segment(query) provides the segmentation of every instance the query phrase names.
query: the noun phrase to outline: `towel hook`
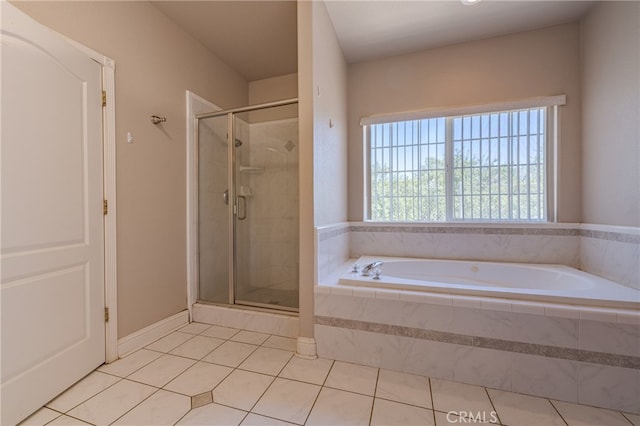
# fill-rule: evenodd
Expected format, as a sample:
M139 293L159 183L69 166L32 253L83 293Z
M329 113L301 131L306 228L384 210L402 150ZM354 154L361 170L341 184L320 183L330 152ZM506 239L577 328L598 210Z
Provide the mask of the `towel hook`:
M156 125L167 121L166 117L156 116L158 115L152 115L150 118L151 122Z

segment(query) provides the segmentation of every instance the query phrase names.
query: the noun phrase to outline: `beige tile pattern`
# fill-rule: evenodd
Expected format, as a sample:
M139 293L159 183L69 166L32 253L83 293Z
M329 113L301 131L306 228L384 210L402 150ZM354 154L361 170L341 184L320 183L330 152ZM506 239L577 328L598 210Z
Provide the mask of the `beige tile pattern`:
M90 423L87 423L75 418L65 415L61 415L46 425L59 426L91 426Z
M161 387L165 385L196 362L194 360L171 355L165 355L152 362L128 377L129 379L157 387Z
M152 350L160 352L168 352L174 349L188 340L194 337L192 334L179 332L174 332L162 338L161 338L150 344L145 348Z
M56 411L64 413L95 395L119 381L118 377L97 371L94 371L71 387L63 394L48 403L46 406Z
M320 390L319 386L280 378L275 380L253 409L252 412L263 415L298 424L303 424L312 408L318 394Z
M293 352L270 348L260 347L247 358L238 368L265 374L276 375L281 371L293 355Z
M272 376L241 370L235 370L218 386L213 391L213 401L217 403L248 411L250 410L274 380Z
M640 426L640 416L639 414L623 413L624 416L635 426Z
M350 425L448 425L494 423L509 426L544 425L583 425L640 426L640 415L604 409L416 375L325 359L306 360L293 355L293 339L203 324L192 323L113 363L102 366L25 420L20 425L175 425ZM211 346L216 347L196 361Z
M305 425L321 426L326 425L368 425L370 420L373 401L373 397L325 387L321 391Z
M202 359L204 361L227 366L232 367L236 367L242 363L246 358L258 348L258 346L254 345L231 341L227 341L221 345Z
M375 392L376 383L377 379L378 369L359 365L336 361L333 366L326 381L325 386L334 388L363 394L373 396Z
M47 424L60 415L60 413L45 407L43 407L21 422L19 426L41 426Z
M310 360L294 356L289 362L280 374L280 377L321 385L323 384L334 361L320 358Z
M397 372L381 369L379 373L376 391L376 398L381 398L426 408L431 408L431 395L429 381L426 377Z
M153 387L124 379L71 410L67 413L71 416L96 425L105 425L110 424L122 415L137 405L157 390Z
M204 362L198 362L176 377L163 388L186 395L193 396L210 391L214 388L231 373L232 369L228 367L216 365Z
M124 357L110 364L105 364L98 368L99 371L121 377L125 377L141 368L160 357L163 353L145 349L141 349Z
M210 326L206 324L193 322L179 329L178 331L185 333L194 334L200 334L204 332L208 329L210 328Z
M240 425L242 426L284 426L295 425L292 423L286 422L279 420L259 415L250 412Z
M443 412L455 411L457 412L464 411L468 413L489 413L493 411L491 402L484 388L479 386L464 384L451 381L436 379L431 379L431 387L434 409Z
M270 336L267 334L243 330L234 335L231 339L233 341L252 344L259 345L266 341Z
M239 425L246 415L243 411L213 403L192 410L179 421L176 425L193 426L220 426Z
M203 332L201 334L205 336L213 337L223 339L228 339L232 337L240 331L240 330L233 328L212 325Z
M549 400L542 398L498 390L489 389L488 392L500 418L501 423L507 425L537 426L541 425L556 426L561 426L566 425L564 421L556 411Z
M191 408L191 402L190 398L185 396L163 390L158 390L157 392L117 420L113 425L125 426L128 425L152 425L156 426L163 425L173 425L185 415Z
M297 340L293 338L272 335L262 344L263 346L291 351L296 351L297 345Z
M196 336L170 351L170 354L190 358L199 360L208 354L223 343L225 341L221 339L203 336Z
M434 425L434 416L432 410L414 406L376 398L374 404L370 425L380 426L395 425L411 426Z
M600 425L615 426L630 426L628 421L620 412L566 402L558 401L552 401L552 403L563 418L570 426L596 426Z

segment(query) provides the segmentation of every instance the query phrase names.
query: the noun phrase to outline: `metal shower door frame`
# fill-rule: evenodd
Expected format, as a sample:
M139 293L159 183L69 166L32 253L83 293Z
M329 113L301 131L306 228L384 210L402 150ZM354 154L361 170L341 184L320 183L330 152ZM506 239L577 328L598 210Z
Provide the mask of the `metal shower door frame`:
M227 118L227 143L229 148L227 152L227 162L228 166L227 181L229 184L229 200L232 200L228 204L228 225L230 230L228 242L228 249L230 254L228 267L229 273L229 278L228 305L241 305L270 308L270 305L236 300L236 288L237 242L237 216L239 211L238 204L238 198L236 195L236 150L234 149L236 137L235 134L235 116L239 113L248 112L290 105L298 103L298 98L289 99L239 108L204 113L195 115L196 123L201 119L226 116ZM278 310L283 310L282 307L277 307ZM290 309L283 309L287 311Z

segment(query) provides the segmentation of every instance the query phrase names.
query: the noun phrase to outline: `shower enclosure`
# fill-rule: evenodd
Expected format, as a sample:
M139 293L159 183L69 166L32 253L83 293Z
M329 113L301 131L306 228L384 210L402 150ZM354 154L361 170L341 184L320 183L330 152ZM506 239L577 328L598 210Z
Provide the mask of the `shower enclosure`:
M226 111L219 111L197 115L197 178L198 298L199 302L258 307L290 311L298 311L298 134L297 99Z

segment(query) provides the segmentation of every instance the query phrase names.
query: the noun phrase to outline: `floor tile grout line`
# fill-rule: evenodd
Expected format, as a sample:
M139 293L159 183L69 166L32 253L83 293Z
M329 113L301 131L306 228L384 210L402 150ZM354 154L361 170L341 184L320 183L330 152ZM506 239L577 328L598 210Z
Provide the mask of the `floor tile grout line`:
M117 360L109 364L103 364L95 370L93 371L99 371L105 374L108 374L123 379L131 375L150 364L162 356L161 354L160 356L148 362L147 362L138 368L131 372L125 376L119 376L113 373L103 371L99 370L100 367L113 364L118 361L126 358L120 358ZM153 352L162 354L162 352L155 351L147 349L143 347L134 352L130 353L127 357L141 350L147 350Z
M178 424L186 416L192 411L194 410L193 408L189 408L186 413L181 416L175 423L173 423L174 426Z
M336 360L332 360L331 364L323 381L311 407L302 425L306 425L313 410L316 404L320 394L326 386L326 383L330 375L332 370L335 365Z
M633 426L635 426L635 424L627 415L627 414L631 414L633 413L629 413L621 412L620 410L620 412L625 419Z
M567 421L562 414L559 409L558 409L550 398L547 398L547 400L551 405L555 411L560 417L567 426L568 426L568 422Z
M231 371L210 390L208 391L211 395L211 402L195 409L214 404L245 412L246 413L241 422L247 417L251 410L247 411L234 407L225 404L221 404L215 401L213 395L214 390L236 371L238 370L243 371L248 371L239 368L241 364L255 352L261 346L249 343L233 341L230 339L243 330L239 330L228 338L223 340L225 341L217 347L213 349L210 353L216 350L226 342L232 342L248 344L256 347L235 367L225 366L223 367L231 368ZM256 401L251 408L252 409L262 397L266 391L272 385L276 377L268 375L275 378ZM190 408L175 424L179 423L184 417L194 410L194 408ZM221 364L211 363L209 364L222 366ZM253 373L266 375L266 374L249 371ZM203 333L211 328L209 326ZM209 355L208 353L205 357ZM210 362L206 361L202 361L205 362Z
M111 422L108 424L110 425L116 422L123 417L146 401L161 390L161 388L156 388L156 390L149 395L147 397L140 401L124 413L117 418L115 419Z
M258 403L275 382L277 377L274 377L273 379L261 394L252 405L248 411L249 413L253 413L258 415L262 415L263 414L254 413L253 411L256 406ZM272 416L268 416L266 417L270 417ZM276 419L278 418L272 417Z
M429 392L431 403L433 420L433 424L436 425L436 418L435 416L436 410L434 402L433 393L432 383L431 382L432 378L429 376L427 376L428 384L429 388Z
M432 408L427 407L414 404L401 401L383 397L375 396L374 399L379 399L385 401L392 402L398 404L405 405L411 407L428 410L433 411L438 411L440 410L435 410ZM362 394L354 392L348 391L344 391L354 393L358 395L368 396L371 397L371 395Z
M489 390L487 387L483 387L483 388L492 407L494 412L495 412L498 422L499 425L503 425L503 422L497 409L493 401L489 392Z
M375 407L377 391L378 391L378 387L380 376L381 369L377 368L376 376L376 380L374 388L372 403L371 408L369 415L369 425L371 424L373 417L373 412Z
M71 418L77 420L81 421L89 425L95 426L95 424L87 421L75 416L70 415L65 413L61 413L60 415L45 424L45 425L49 425L50 424L54 421L63 416L66 416Z
M269 385L252 406L251 408L255 407L257 403L274 381L277 376L273 376L266 374L248 370L241 369L239 366L262 346L259 345L229 340L238 333L236 333L224 342L228 342L243 343L256 347L236 366L234 367L226 366L223 367L231 368L231 371L217 384L208 392L211 393L211 397L212 401L211 404L215 404L229 407L238 410L245 411L245 410L219 403L214 400L213 393L218 386L219 386L229 377L236 371L243 371L258 374L269 376L274 378ZM210 363L217 366L221 364ZM247 413L251 413L250 409ZM212 351L213 353L217 348ZM209 403L204 405L210 405ZM240 332L241 330L237 331Z
M53 411L58 414L57 416L45 423L44 424L43 426L45 426L49 424L60 417L67 414L63 413L59 412L61 411L50 409L52 408L46 407L47 408ZM44 406L43 408L45 408Z
M325 388L325 386L320 386L319 389L309 410L302 425L306 425L315 407L320 395Z
M61 413L66 414L79 406L112 387L121 382L124 378L116 376L112 376L119 379L110 385L96 393L83 400L75 405L71 408ZM47 403L48 404L54 400L68 391L72 387L76 385L74 383L70 388L66 389L63 393L57 396L52 400ZM59 410L52 408L47 405L42 406L57 412L61 412ZM88 375L75 383L77 384L85 379ZM91 374L97 370L93 370Z

